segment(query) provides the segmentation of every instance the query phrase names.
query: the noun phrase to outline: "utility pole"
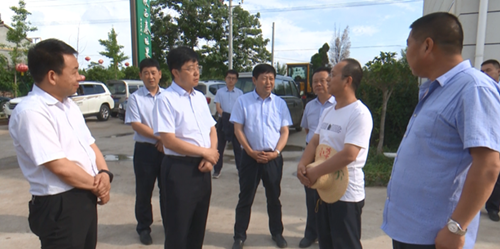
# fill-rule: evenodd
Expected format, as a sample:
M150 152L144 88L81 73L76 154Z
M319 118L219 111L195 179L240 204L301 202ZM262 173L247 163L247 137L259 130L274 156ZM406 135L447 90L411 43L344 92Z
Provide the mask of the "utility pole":
M228 57L229 69L233 69L233 17L232 0L229 0L229 48Z
M271 61L271 65L275 66L274 65L274 44L275 28L275 22L273 22L272 27L272 48Z

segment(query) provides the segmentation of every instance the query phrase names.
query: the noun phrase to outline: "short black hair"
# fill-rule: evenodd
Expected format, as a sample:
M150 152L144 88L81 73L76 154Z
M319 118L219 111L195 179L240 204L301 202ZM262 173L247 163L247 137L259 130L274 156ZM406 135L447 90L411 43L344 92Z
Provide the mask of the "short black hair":
M37 44L29 49L28 54L28 66L30 73L37 84L42 82L47 73L52 70L59 75L62 74L65 64L63 55L76 55L77 51L73 48L64 42L57 39L47 39L37 43Z
M139 65L140 72L142 73L143 68L156 67L158 71L160 70L160 66L158 61L152 58L146 58L142 60Z
M231 69L227 71L225 76L226 78L229 74L233 74L236 75L237 80L239 77L239 73L235 70Z
M317 69L313 72L312 76L313 75L320 72L327 72L329 75L331 71L331 68L329 67L321 67Z
M259 65L255 66L252 72L252 76L257 79L261 74L269 73L273 73L275 78L276 76L276 71L274 67L272 65L268 64L257 64Z
M352 86L354 90L355 91L356 91L360 84L363 76L363 70L360 64L357 60L350 58L346 58L348 59L344 59L340 62L346 62L346 64L342 69L342 79L344 79L347 77L352 77Z
M174 77L172 73L173 69L180 70L181 70L182 66L187 62L198 62L199 60L198 54L192 49L188 47L182 46L170 50L167 56L167 62L171 74L173 78Z
M421 42L430 37L436 45L444 52L448 54L461 54L463 46L464 35L462 26L459 20L455 15L445 12L436 12L424 16L413 22L410 26L412 30L412 37Z
M482 66L488 64L492 64L495 68L500 69L500 64L497 60L493 59L490 59L485 61L480 65Z

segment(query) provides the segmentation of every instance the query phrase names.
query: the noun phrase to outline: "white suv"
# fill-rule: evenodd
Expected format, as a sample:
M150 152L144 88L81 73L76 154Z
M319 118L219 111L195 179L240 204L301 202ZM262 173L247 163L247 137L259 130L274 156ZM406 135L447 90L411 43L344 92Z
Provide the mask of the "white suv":
M194 88L197 90L201 92L205 95L211 113L214 118L218 115L217 114L215 103L214 100L217 90L226 86L226 83L223 81L210 80L208 81L199 81L198 85Z
M104 83L98 82L85 81L79 83L80 85L76 93L72 96L72 100L76 103L85 117L92 116L97 116L98 120L105 121L109 119L110 115L110 108L114 105L114 101L108 89ZM9 119L12 111L16 106L24 97L20 97L12 99L4 105L4 112Z

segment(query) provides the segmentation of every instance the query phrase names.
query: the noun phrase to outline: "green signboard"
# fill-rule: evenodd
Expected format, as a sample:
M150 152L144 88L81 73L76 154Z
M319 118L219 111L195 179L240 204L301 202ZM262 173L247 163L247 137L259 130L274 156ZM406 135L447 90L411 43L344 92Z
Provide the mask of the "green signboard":
M135 24L136 30L137 58L139 62L146 58L150 58L152 54L151 47L151 39L150 4L150 0L132 0L137 2L136 3L135 7L136 11L136 26Z

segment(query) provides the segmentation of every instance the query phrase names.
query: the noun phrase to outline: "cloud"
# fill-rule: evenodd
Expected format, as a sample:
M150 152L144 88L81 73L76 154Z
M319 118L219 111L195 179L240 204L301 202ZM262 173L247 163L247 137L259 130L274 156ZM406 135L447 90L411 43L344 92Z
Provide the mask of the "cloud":
M360 25L356 26L350 27L352 35L355 36L372 36L380 31L378 27L372 26L367 26L363 25L359 26Z

